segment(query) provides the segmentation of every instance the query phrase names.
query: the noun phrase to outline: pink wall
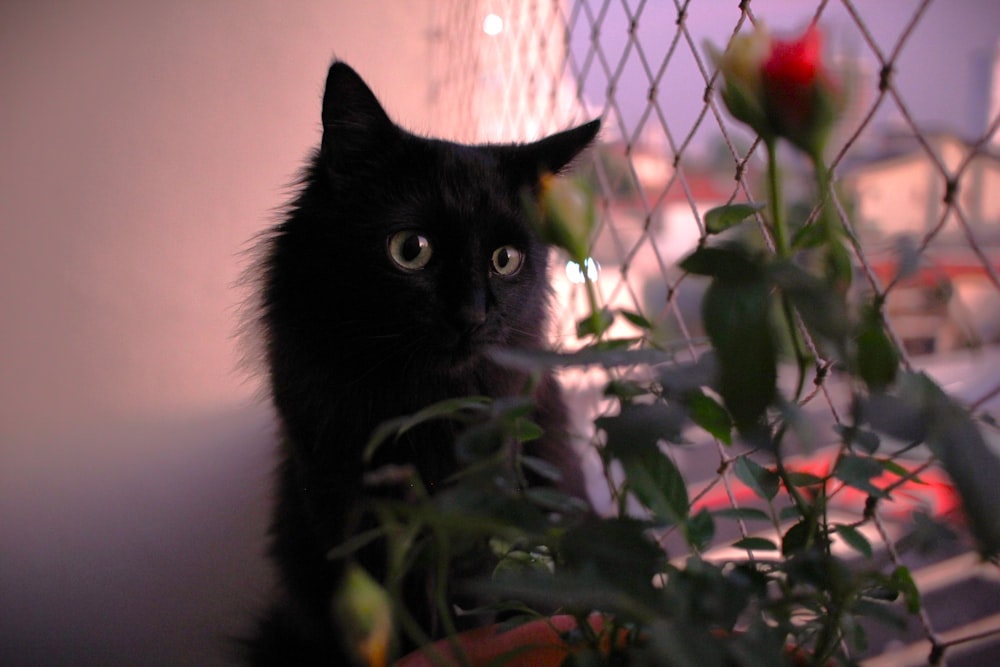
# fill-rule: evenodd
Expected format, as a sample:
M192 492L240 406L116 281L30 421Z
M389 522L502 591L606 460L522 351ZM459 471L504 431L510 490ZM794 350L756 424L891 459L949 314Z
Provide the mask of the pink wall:
M219 664L224 633L237 632L266 593L266 572L261 557L270 463L270 419L251 398L256 385L239 374L234 340L241 249L271 220L305 154L319 137L319 104L326 67L335 52L367 76L395 115L417 129L434 128L427 100L431 0L304 3L263 2L17 0L0 4L0 512L0 660L1 664Z
M238 295L231 288L239 270L236 253L269 219L310 146L318 139L320 98L326 66L334 52L356 65L386 97L388 106L415 125L424 125L427 2L301 3L312 9L288 9L288 2L44 2L5 2L0 10L0 146L0 217L4 232L0 250L4 320L0 340L4 355L0 420L3 436L18 436L76 420L155 416L229 404L248 393L233 376L232 307Z

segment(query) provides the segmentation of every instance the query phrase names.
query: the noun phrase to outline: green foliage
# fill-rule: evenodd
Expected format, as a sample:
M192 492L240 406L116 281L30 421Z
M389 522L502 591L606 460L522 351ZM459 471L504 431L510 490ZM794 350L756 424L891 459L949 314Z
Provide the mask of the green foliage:
M704 221L706 232L710 234L718 234L741 223L755 213L763 210L766 205L759 203L749 203L747 204L732 204L711 209L705 214Z
M1000 460L983 438L977 421L925 375L901 371L895 343L886 331L880 297L859 304L848 300L849 255L823 204L818 221L800 229L789 244L778 204L735 204L712 210L705 217L708 238L679 264L682 270L709 278L702 313L710 348L684 351L657 347L653 323L644 314L601 307L592 284L586 284L591 311L577 326L584 347L574 352L495 350L492 361L534 377L557 368L598 368L606 377L607 411L594 420L594 443L613 502L607 514L596 517L585 504L550 487L528 487L527 476L557 483L561 472L523 446L545 435L532 419L534 405L528 397L491 401L478 396L447 401L384 424L370 436L367 458L411 428L430 420L449 419L461 426L455 453L465 468L447 488L429 496L416 478L417 503L386 502L377 508L380 526L350 538L330 555L342 558L380 538L389 542L389 592L397 595L408 571L432 562L442 574L471 555L482 559L484 542L495 561L491 576L473 581L470 590L485 600L487 609L522 618L557 611L583 619L596 612L625 639L610 653L598 633L582 633L587 648L566 658L566 665L784 665L793 660L785 645L800 647L811 664L845 664L866 647L868 619L899 629L921 609L920 594L909 571L900 565L888 570L879 561L868 530L876 505L894 502L898 487L923 484L920 474L898 457L913 446L925 445L954 481L981 552L989 558L1000 554ZM838 441L829 469L795 469L789 434L808 452L819 437L802 405L807 380L822 386L832 366L842 372L851 405L834 428ZM675 461L673 448L702 446L711 441L725 445L720 475L754 494L753 502L723 509L702 506ZM774 238L774 253L761 252L722 234L752 216L764 219ZM950 534L947 528L918 513L912 531L898 546L920 550ZM831 521L830 506L837 494L859 492L866 498L855 522ZM570 193L559 191L568 204L559 209L561 226L573 229L572 211L584 205ZM638 331L636 338L610 339L611 324L622 320ZM736 547L743 556L709 559L717 547ZM793 368L794 388L778 381L782 362ZM830 189L825 167L815 164L822 197ZM437 605L446 617L449 603L442 588ZM401 624L419 642L423 640L405 618ZM886 452L893 441L904 442L904 449Z
M776 497L780 487L780 479L776 473L761 466L748 457L740 457L735 464L735 474L742 482L762 499L770 501Z
M733 423L728 411L713 398L700 389L691 391L685 396L684 401L691 419L694 423L716 438L728 445L733 444L732 435Z

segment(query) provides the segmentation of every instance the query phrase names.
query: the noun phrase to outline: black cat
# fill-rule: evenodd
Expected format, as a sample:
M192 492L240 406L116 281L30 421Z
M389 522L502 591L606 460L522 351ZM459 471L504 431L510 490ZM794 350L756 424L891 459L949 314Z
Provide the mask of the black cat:
M414 136L393 123L362 79L349 66L336 61L329 70L322 108L323 137L284 220L261 243L258 328L264 339L272 398L280 419L283 442L272 531L272 555L278 566L283 591L248 643L252 665L321 665L351 664L330 619L331 596L344 571L344 562L327 558L328 551L372 522L365 512L372 490L362 482L365 472L387 463L412 465L430 490L441 486L456 470L453 426L446 422L429 424L382 448L380 459L365 467L361 453L374 428L387 419L409 414L442 399L471 395L501 397L520 394L528 385L524 374L494 364L486 353L493 347L537 348L542 345L547 306L547 252L522 212L523 193L537 188L540 173L560 171L596 137L599 120L527 145L462 145ZM565 409L554 381L545 377L536 389L537 421L546 435L531 444L534 453L563 470L563 490L584 498L582 475L567 440ZM357 557L377 580L385 575L384 549L370 548ZM431 635L437 631L428 615L413 611Z

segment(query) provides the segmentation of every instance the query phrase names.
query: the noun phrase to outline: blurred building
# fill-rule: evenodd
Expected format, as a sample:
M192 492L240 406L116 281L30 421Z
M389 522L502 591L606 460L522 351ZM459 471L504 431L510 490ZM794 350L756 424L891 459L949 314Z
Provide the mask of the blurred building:
M922 237L933 233L940 243L965 242L966 228L982 243L1000 244L1000 155L971 145L950 132L924 133L920 142L912 134L888 136L867 156L853 162L846 171L843 182L854 203L856 212L855 227L865 243L876 245L904 234ZM961 187L948 183L958 181L949 175L960 173Z
M854 214L855 229L883 286L896 282L887 304L892 321L910 353L931 352L1000 341L1000 293L996 278L1000 269L1000 156L987 148L971 145L950 132L924 133L920 142L912 135L887 136L875 151L847 166L842 184ZM926 247L917 259L916 248Z

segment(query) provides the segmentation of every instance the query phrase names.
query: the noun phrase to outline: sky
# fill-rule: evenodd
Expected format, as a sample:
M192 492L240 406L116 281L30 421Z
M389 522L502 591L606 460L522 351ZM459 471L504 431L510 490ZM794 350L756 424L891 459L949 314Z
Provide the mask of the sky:
M993 0L938 0L928 5L898 54L893 83L921 129L949 129L967 138L979 137L987 126L987 66L1000 37L1000 3ZM681 38L659 85L658 99L673 133L685 135L699 114L705 85L691 54L693 46L705 61L705 40L724 48L740 15L737 1L691 1L685 24L691 39ZM863 94L871 101L876 93L879 59L846 7L852 6L885 59L889 57L914 14L924 3L920 0L856 0L852 3L829 1L820 22L827 35L829 51L855 56L867 64L871 78ZM644 105L634 100L646 100L650 81L635 47L621 66L620 62L628 44L628 17L622 3L608 3L597 40L610 68L624 67L615 97L631 101L620 107L621 115L630 130L640 120ZM636 35L650 68L656 72L676 35L677 1L654 0L643 3L629 1L630 12L641 6ZM795 34L811 20L819 3L800 0L753 0L751 10L777 34ZM582 66L593 43L590 19L585 12L580 14L571 36L571 49L578 66ZM608 80L595 60L584 81L584 94L590 101L604 101ZM884 101L875 120L882 126L899 118L899 111L890 100ZM596 17L603 2L584 3Z

